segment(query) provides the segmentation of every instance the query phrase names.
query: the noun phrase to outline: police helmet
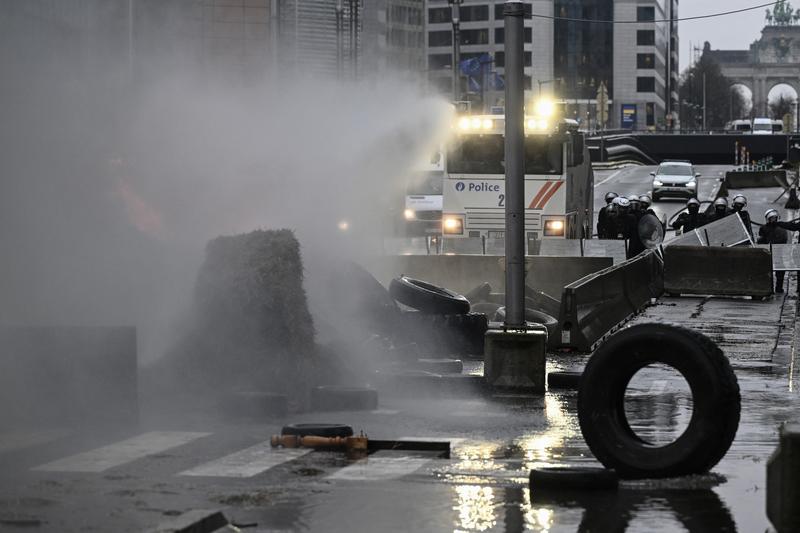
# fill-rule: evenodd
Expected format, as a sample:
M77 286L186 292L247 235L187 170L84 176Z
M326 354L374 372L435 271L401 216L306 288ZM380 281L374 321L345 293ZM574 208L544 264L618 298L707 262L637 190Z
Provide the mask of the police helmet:
M777 221L780 217L779 213L774 209L769 209L765 212L764 216L766 221L769 221L770 218L775 218Z
M649 207L652 205L652 200L650 196L645 194L643 195L639 196L639 202L644 205L642 206Z
M747 206L747 198L743 195L739 194L734 197L732 201L733 205L741 205L743 208Z
M695 205L699 207L700 205L700 203L698 199L696 198L690 198L687 202L687 207L690 206Z
M630 202L627 198L623 197L617 197L613 199L612 203L617 206L623 208L629 208L630 206Z
M724 197L718 197L712 204L716 207L724 206L722 207L728 207L728 202L726 198Z
M607 192L605 196L605 202L608 204L612 202L613 200L619 196L616 192Z

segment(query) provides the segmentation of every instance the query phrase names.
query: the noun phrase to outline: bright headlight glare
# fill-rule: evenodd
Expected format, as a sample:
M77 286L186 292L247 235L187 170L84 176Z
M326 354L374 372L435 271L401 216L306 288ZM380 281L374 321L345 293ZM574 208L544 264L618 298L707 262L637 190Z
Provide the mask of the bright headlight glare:
M463 117L459 119L458 124L459 128L463 130L469 129L470 127L470 121L468 117Z
M481 119L476 117L471 120L471 127L477 129L481 127Z
M539 128L543 130L549 129L548 128L548 122L543 120L539 122Z
M545 117L552 117L555 112L555 103L551 100L546 99L542 99L537 102L536 107L536 111L537 115Z
M457 217L445 217L443 220L443 233L448 234L463 234L463 222L461 218Z
M532 119L528 119L526 125L529 130L533 130L536 129L537 125L537 124L536 120Z
M404 214L405 219L408 220L413 220L416 218L416 214L414 210L410 209L405 209Z
M493 125L493 123L491 119L484 119L482 122L482 127L487 130L492 129Z
M349 224L347 221L343 220L339 222L338 225L339 230L343 231L347 231L349 228Z
M553 219L549 220L546 220L544 224L544 236L564 236L565 230L565 222L561 219Z

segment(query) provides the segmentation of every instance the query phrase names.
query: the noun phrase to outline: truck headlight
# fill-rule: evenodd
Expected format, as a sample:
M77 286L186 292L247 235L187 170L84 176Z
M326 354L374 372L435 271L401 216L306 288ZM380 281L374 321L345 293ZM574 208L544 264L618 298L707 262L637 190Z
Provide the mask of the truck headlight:
M662 182L658 180L654 180L653 182L653 186L655 187L659 187L663 186L663 184Z
M693 181L688 182L687 185L688 188L694 188L697 186L697 182L693 180Z
M463 219L459 217L452 216L448 216L443 218L443 234L463 234Z
M405 209L404 214L404 218L407 220L415 220L416 218L416 213L414 210L410 209Z
M544 225L544 236L564 236L565 232L565 225L564 220L560 219L551 219L549 220L545 220Z

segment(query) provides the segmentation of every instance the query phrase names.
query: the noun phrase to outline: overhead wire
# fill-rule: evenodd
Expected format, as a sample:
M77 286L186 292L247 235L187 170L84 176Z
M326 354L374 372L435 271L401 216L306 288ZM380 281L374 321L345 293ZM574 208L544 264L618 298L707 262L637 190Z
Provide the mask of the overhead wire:
M689 21L696 20L714 18L741 13L772 6L783 3L784 0L779 0L771 2L745 8L703 15L679 18L667 19L659 19L646 21L630 20L604 20L564 17L552 15L544 15L535 13L531 13L531 18L540 18L558 21L604 24L628 24L655 23L663 23Z

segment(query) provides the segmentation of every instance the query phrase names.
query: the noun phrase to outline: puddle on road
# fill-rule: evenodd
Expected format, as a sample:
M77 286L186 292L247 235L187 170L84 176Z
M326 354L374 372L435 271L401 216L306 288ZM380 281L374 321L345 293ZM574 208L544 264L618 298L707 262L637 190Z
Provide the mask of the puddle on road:
M638 371L630 381L625 393L625 414L631 428L639 438L655 446L665 446L675 441L684 433L690 422L693 410L692 394L687 382L678 371L666 365L658 364L648 366Z

